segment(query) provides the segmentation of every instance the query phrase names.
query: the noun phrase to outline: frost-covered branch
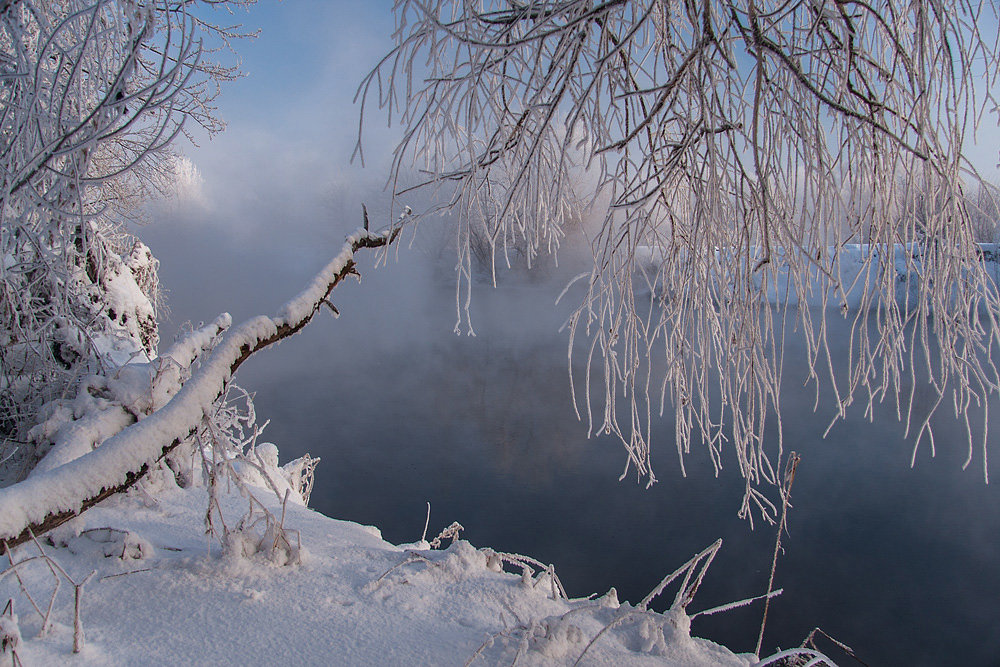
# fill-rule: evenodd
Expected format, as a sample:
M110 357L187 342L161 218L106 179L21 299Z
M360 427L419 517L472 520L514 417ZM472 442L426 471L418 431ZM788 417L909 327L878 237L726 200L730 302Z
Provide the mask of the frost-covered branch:
M477 229L485 229L495 267L514 243L529 256L556 248L586 203L593 268L571 290L579 305L568 321L573 354L584 354L589 370L577 383L577 405L591 432L617 435L627 450L626 471L653 483L649 438L654 415L672 409L681 469L693 443L703 443L715 468L736 464L747 483L743 512L755 508L776 518L756 487L778 484L785 451L779 434L785 339L801 335L817 395L828 387L837 419L856 401L871 406L888 398L911 429L917 446L929 437L929 416L915 413L914 387L928 382L935 396L930 412L950 402L959 420L1000 386L1000 375L989 354L1000 341L1000 294L979 257L977 242L996 240L997 221L982 229L967 193L981 180L961 151L990 113L996 113L1000 44L996 39L997 5L989 2L760 2L752 0L501 1L399 0L395 46L365 79L358 93L363 105L379 105L402 130L389 181L397 191L423 187L438 194L438 207L457 210L460 289L468 287ZM832 317L847 323L850 362L837 370L829 344ZM640 267L640 254L649 247L656 262ZM768 300L777 290L789 297L776 305ZM861 243L870 253L839 252ZM976 454L969 428L969 462ZM985 438L978 444L985 469ZM459 301L459 320L469 318Z
M153 358L158 344L155 309L158 297L157 262L145 247L125 231L124 222L136 218L143 201L169 191L175 179L176 161L169 144L193 122L210 133L223 128L212 107L220 82L236 78L239 69L211 62L212 44L240 36L237 29L212 26L194 7L209 0L61 0L57 2L19 0L0 4L0 455L7 439L24 443L27 431L38 424L40 407L65 393L82 377L120 364L131 355ZM211 0L217 7L247 6L254 0ZM32 457L34 453L23 447L20 456Z
M300 294L290 301L273 317L259 316L229 330L195 372L163 407L106 440L94 450L65 464L0 490L0 541L12 546L22 543L63 523L110 496L128 489L146 474L154 464L194 434L241 364L254 353L301 330L324 304L334 288L349 275L356 273L354 254L360 249L386 246L397 238L400 227L379 234L360 229L348 238L341 251Z

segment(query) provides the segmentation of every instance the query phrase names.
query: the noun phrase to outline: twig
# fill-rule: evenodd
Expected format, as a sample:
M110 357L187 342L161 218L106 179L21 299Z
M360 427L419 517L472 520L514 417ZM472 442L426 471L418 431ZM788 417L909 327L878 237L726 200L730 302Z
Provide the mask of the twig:
M21 591L39 616L44 619L45 617L27 589L25 584L19 573L12 556L9 546L4 541L4 548L14 575L18 582ZM43 636L48 628L44 622L39 631L39 637Z
M391 567L375 580L366 584L365 588L368 592L372 592L378 588L387 576L397 569L408 564L416 562L421 562L438 568L439 564L434 562L418 553L412 551L408 551L407 556L404 560Z
M790 506L790 492L801 457L792 451L786 468L784 488L781 490L782 510L777 532L764 608L761 625L755 650L755 655L760 656L766 622L772 593L778 556L781 549L781 540L783 531L787 530L787 511Z
M74 587L74 628L73 653L80 653L84 645L84 634L81 617L81 608L83 587L96 575L97 571L93 570L78 585L70 580Z
M851 647L839 641L817 626L807 636L800 646L819 650L815 643L814 638L817 633L825 637L857 662L865 667L869 665L859 658Z
M705 616L712 615L745 606L762 599L766 599L779 596L783 593L783 589L779 589L769 593L714 607L695 613L690 616L692 620L699 616Z
M441 548L443 539L451 539L453 543L455 540L459 539L460 533L464 528L459 522L454 522L446 528L442 530L440 534L433 540L429 544L432 549L437 549Z
M426 540L426 536L429 525L430 516L431 510L431 505L429 501L427 501L427 510L424 528L422 533L421 542L423 542Z
M98 581L103 581L114 578L119 577L125 576L133 574L153 571L153 568L143 568L124 572L103 576Z

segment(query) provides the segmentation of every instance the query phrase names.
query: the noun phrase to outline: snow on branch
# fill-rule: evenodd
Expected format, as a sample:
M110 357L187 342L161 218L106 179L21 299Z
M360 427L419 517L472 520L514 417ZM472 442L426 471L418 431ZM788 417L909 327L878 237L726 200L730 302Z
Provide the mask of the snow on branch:
M62 524L108 497L128 489L146 474L155 463L195 433L204 416L224 391L233 374L246 359L256 352L301 330L325 302L332 290L348 275L356 274L354 254L359 249L385 247L397 238L400 228L396 226L380 234L361 229L349 236L339 254L319 273L305 290L282 307L275 317L257 316L230 330L195 373L162 408L104 441L101 446L61 466L0 490L0 540L12 548Z
M89 452L106 440L142 418L163 407L177 392L191 375L191 368L195 361L213 348L219 336L232 325L231 316L226 312L211 323L186 334L153 362L143 363L129 363L117 369L112 376L90 376L77 388L77 396L72 402L72 412L83 414L82 418L67 422L63 411L56 409L51 417L29 431L29 439L40 445L47 442L52 444L31 471L30 475L38 475L61 466ZM111 395L114 400L94 399Z

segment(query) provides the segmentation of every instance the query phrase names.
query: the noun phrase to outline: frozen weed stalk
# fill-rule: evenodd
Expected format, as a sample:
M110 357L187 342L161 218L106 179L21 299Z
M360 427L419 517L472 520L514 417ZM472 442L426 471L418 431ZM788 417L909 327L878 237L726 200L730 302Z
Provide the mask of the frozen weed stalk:
M82 603L83 589L97 573L95 569L79 581L74 580L56 560L46 554L40 542L32 534L31 539L38 552L38 556L28 556L15 561L11 553L9 545L3 543L10 567L0 572L0 581L11 575L17 578L23 594L41 620L40 636L44 635L50 630L52 623L52 616L60 586L63 579L73 587L73 653L82 652L84 645L84 633L82 621ZM35 602L20 575L20 570L37 563L44 564L51 575L53 583L47 607L44 612ZM10 620L0 621L0 637L4 644L4 651L0 655L6 655L7 644L10 643L12 661L18 662L15 649L20 642L20 633L17 627L17 617L12 614L12 602L8 602L4 617L8 611Z
M18 624L18 618L13 611L13 600L9 599L3 610L0 614L0 659L9 660L12 667L19 667L21 663L17 652L21 645L21 636Z
M594 663L601 660L600 648L602 641L627 646L630 651L669 658L685 657L696 641L690 634L691 621L699 616L717 614L780 595L782 590L689 614L688 610L721 544L721 539L697 554L667 576L635 606L620 602L614 589L598 599L569 599L559 586L560 596L553 591L552 600L564 602L570 609L558 615L525 618L509 605L504 605L514 623L508 623L505 614L501 619L502 629L490 633L475 649L465 663L467 667L482 658L486 663L517 662L530 652L538 653L548 660L563 660L574 665ZM532 589L544 575L556 582L552 568L526 556L500 553L483 548L487 569L500 572L506 564L522 569L522 588ZM804 644L802 648L767 657L758 664L805 664L817 659L832 665L832 661L814 648ZM662 614L649 608L654 600L675 583L677 590L668 608ZM536 580L531 564L543 571Z

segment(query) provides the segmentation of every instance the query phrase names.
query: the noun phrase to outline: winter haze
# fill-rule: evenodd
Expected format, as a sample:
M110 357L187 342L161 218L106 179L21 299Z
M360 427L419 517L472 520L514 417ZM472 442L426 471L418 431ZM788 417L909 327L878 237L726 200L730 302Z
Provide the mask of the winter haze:
M100 504L36 543L19 546L13 561L42 553L22 581L0 573L0 604L16 598L16 609L0 614L0 640L17 639L23 664L351 664L576 664L641 665L755 665L763 601L715 613L716 607L766 594L775 550L775 527L737 517L746 487L729 449L718 471L703 446L679 460L672 409L653 417L651 460L657 483L637 474L618 439L588 433L585 402L571 400L569 377L602 381L585 363L588 340L578 340L571 359L564 324L580 298L579 285L557 301L567 282L590 266L590 247L583 233L570 234L557 257L498 271L496 288L481 270L473 281L470 311L476 336L455 333L460 308L454 235L457 213L422 217L389 248L356 251L360 281L350 277L330 295L339 317L326 308L300 333L247 359L233 381L252 395L259 435L237 410L217 418L227 437L254 454L172 473L202 480L227 467L240 482L201 481L181 490L162 466L137 491ZM177 192L146 204L142 221L130 229L156 256L166 305L159 312L160 353L177 344L191 359L206 360L218 315L229 312L234 324L277 312L344 248L345 238L361 226L363 204L376 231L397 218L406 204L422 210L431 203L424 192L393 199L385 182L401 129L372 108L364 119L364 164L355 153L360 111L354 96L363 77L394 44L392 3L337 0L264 1L245 12L200 10L220 24L239 22L259 36L236 44L244 76L225 86L217 102L227 130L211 138L198 128L177 144ZM979 448L966 470L967 435L947 405L934 416L935 440L915 450L890 397L866 413L859 400L833 428L835 396L809 382L805 349L791 320L781 399L784 450L801 454L772 586L783 592L770 600L761 658L799 645L817 626L872 665L993 665L1000 654L1000 488L986 482ZM671 605L677 581L644 610L643 597L695 554L711 563L689 609ZM1000 183L998 116L988 112L967 154L988 181ZM167 403L181 385L156 392L155 361L115 375L109 390ZM848 361L849 323L829 319L831 366ZM86 579L83 615L87 646L75 657L73 588ZM988 410L990 454L1000 431L1000 406L995 399L966 411L974 424ZM937 396L917 375L914 410L930 410ZM320 458L310 496L301 493L309 454ZM853 664L850 656L822 637L816 645L840 664ZM205 536L205 515L227 525L224 540ZM55 579L62 582L50 620L41 609ZM453 522L461 523L461 535L430 542ZM269 321L257 321L247 336L267 334ZM204 395L180 395L195 412ZM600 221L585 217L580 227L587 232ZM37 604L17 596L36 590Z

